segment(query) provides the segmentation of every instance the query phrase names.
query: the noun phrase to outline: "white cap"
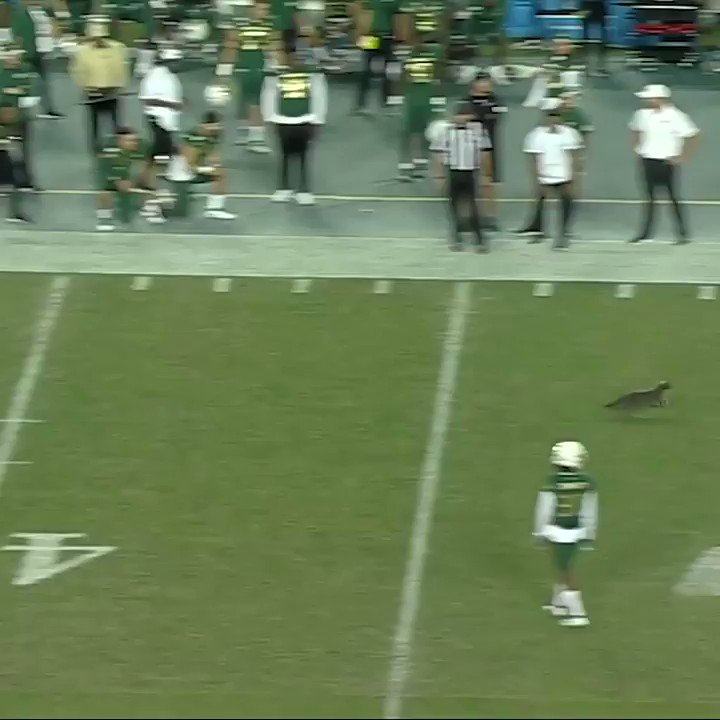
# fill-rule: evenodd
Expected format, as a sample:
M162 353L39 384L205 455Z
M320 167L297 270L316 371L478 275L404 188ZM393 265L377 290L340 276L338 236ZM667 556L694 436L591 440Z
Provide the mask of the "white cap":
M660 84L648 84L641 91L634 93L638 98L645 99L663 99L670 98L671 94L670 90L667 86Z
M545 112L556 110L561 107L562 101L558 98L553 97L551 98L546 98L541 104L540 109Z

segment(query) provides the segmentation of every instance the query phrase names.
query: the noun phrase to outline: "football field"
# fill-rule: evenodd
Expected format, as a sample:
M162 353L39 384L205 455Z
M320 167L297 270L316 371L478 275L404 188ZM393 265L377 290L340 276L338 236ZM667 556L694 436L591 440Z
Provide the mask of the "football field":
M0 717L567 717L716 717L719 709L720 561L708 562L683 584L683 577L701 554L718 544L719 305L712 289L691 285L334 279L175 277L171 276L0 274L0 413L0 583L3 612L3 676ZM551 581L549 558L530 539L535 495L547 472L549 447L563 437L583 440L601 495L600 535L595 552L583 554L579 568L592 625L584 631L561 628L540 610ZM614 416L602 406L616 394L666 379L675 387L669 408L635 416Z

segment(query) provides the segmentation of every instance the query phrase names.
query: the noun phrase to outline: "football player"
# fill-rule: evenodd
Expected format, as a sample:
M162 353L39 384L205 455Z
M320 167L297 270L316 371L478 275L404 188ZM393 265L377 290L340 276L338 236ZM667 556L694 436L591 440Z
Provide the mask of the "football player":
M136 180L143 168L146 153L134 130L126 127L120 127L115 137L110 138L100 149L98 166L99 192L96 231L103 232L115 230L114 218L116 209L118 217L123 224L130 224L139 208L140 202Z
M218 77L227 77L232 74L234 68L238 75L237 93L238 101L238 116L246 123L238 128L238 144L247 144L249 151L266 154L269 150L264 138L264 127L260 110L260 96L264 77L266 62L272 39L272 28L269 17L269 7L266 0L259 0L251 7L249 20L238 27L227 30L225 46L217 72Z
M218 113L214 111L207 111L199 125L183 136L179 153L172 158L168 170L168 179L172 182L175 192L175 203L173 215L183 217L189 215L189 205L192 187L198 184L210 184L211 190L207 197L207 202L204 215L209 218L230 220L237 217L225 209L226 177L220 154L222 125Z
M595 540L598 517L598 496L595 483L583 470L587 457L585 446L576 441L563 441L554 445L551 451L552 472L537 497L535 513L534 537L549 546L557 572L557 581L554 585L551 601L543 607L557 617L561 625L572 627L588 626L589 622L574 570L574 563L578 548L583 545L588 546Z
M578 62L574 46L571 40L567 38L555 38L553 42L550 55L545 63L539 68L527 97L523 103L523 107L539 107L545 99L560 97L565 90L578 90L582 84L582 64Z

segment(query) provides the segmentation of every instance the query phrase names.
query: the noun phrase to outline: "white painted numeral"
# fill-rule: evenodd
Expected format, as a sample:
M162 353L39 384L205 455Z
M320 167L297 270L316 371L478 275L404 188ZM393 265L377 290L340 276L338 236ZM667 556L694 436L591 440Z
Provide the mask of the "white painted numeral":
M85 538L86 534L70 533L14 533L12 537L25 540L27 544L12 544L4 546L1 550L24 553L11 584L18 586L29 586L58 575L111 552L118 548L110 546L66 545L64 540ZM65 553L65 559L60 558Z

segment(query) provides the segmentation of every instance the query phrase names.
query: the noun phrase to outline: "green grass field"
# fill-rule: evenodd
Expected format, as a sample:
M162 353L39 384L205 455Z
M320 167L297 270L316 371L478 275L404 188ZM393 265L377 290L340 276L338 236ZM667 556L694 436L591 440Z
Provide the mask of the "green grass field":
M28 424L9 417L0 428L0 457L33 464L4 466L0 512L3 543L18 544L12 533L84 533L79 545L115 546L115 551L26 587L12 584L26 555L19 551L0 552L3 668L0 717L380 717L385 697L423 460L428 451L450 310L456 309L456 283L395 282L381 295L368 280L315 280L306 293L293 293L289 280L234 280L229 292L213 292L212 279L156 278L144 291L132 290L130 277L72 277L26 409ZM551 298L534 297L532 283L475 283L469 291L447 430L439 439L438 492L413 631L409 674L402 688L404 717L717 717L720 710L720 598L680 596L672 590L701 552L720 543L718 462L720 305L698 299L692 286L639 286L633 299L617 299L610 284L557 285ZM597 551L582 555L580 569L592 625L584 631L560 628L540 610L550 583L550 560L531 543L532 511L553 441L575 437L586 443L602 497ZM36 275L0 276L0 404L7 409L27 390L35 337L52 278ZM640 417L615 417L602 407L613 395L668 378L676 388L669 408Z

